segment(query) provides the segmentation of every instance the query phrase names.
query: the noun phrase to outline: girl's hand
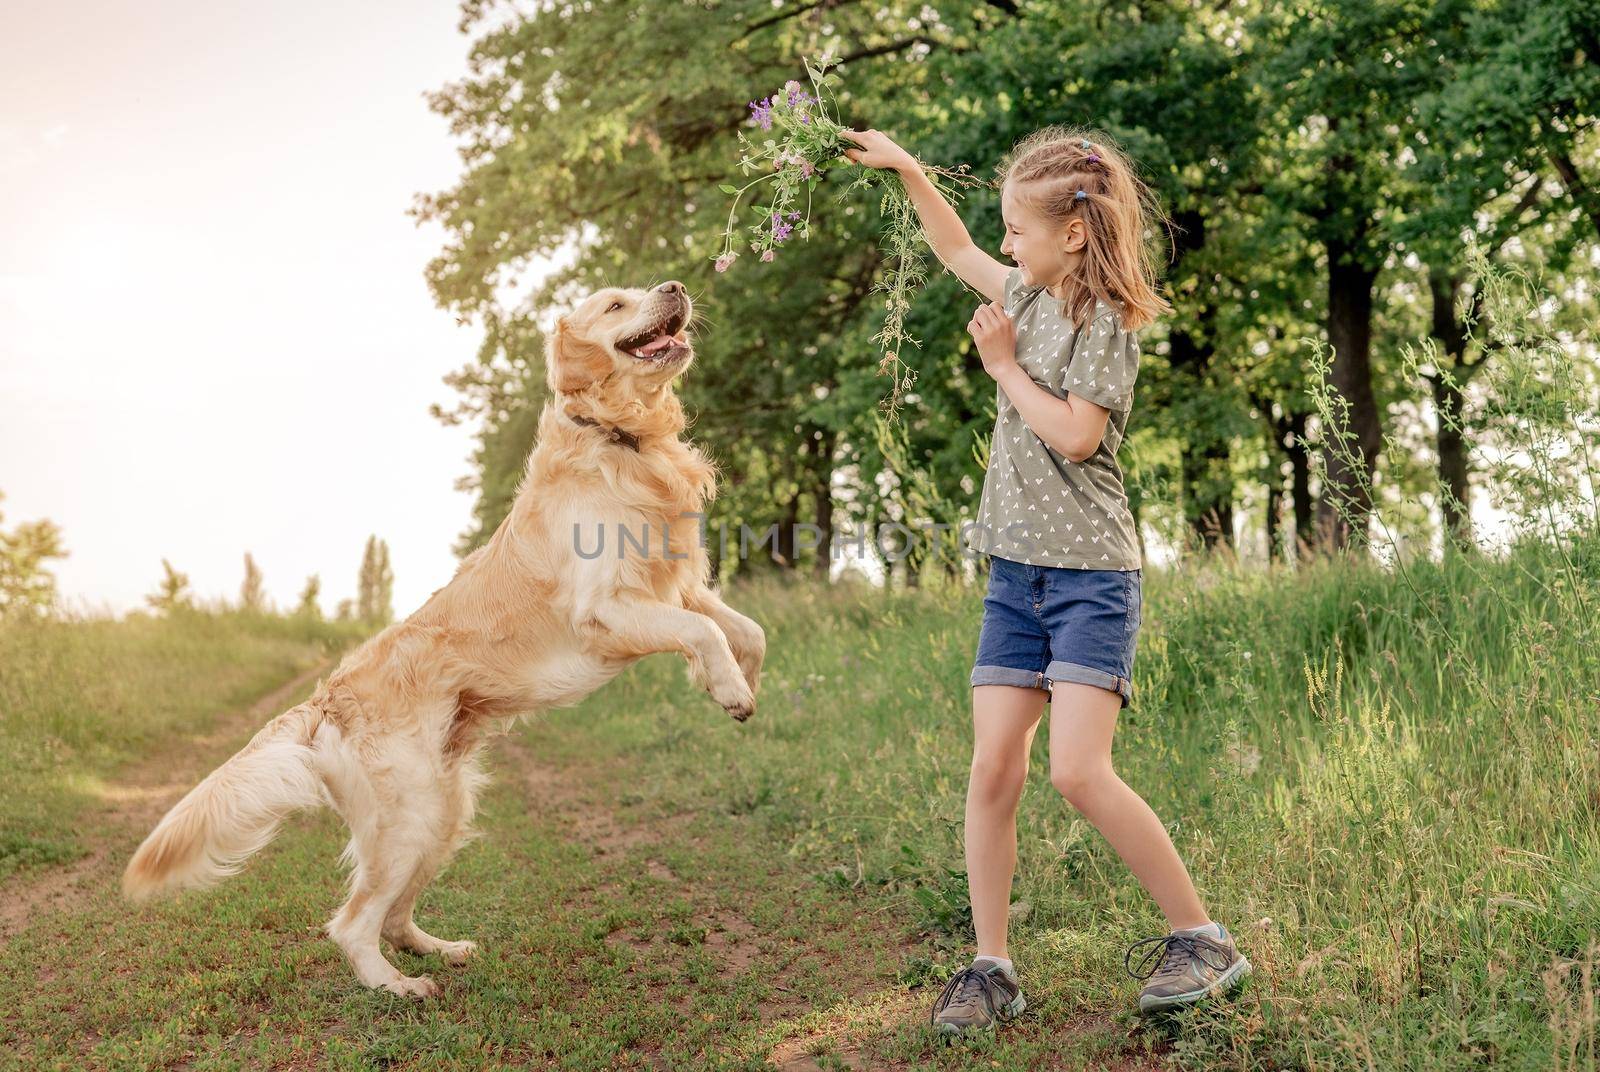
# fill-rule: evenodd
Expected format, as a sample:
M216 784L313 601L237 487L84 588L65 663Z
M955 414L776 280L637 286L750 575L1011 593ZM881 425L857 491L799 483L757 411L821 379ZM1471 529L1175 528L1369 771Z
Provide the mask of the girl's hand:
M840 137L854 142L860 147L846 149L843 155L853 162L869 167L901 171L909 168L920 170L920 162L886 135L875 130L861 132L845 129L838 132Z
M1015 365L1016 331L1014 322L1005 312L1002 302L995 301L978 307L966 328L975 341L986 373L997 380L1009 369Z

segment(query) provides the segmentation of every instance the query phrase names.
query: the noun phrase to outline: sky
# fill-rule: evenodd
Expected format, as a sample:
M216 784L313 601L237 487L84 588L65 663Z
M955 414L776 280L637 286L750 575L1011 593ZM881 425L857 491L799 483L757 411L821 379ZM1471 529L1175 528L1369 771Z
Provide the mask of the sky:
M209 2L10 4L0 7L0 501L5 526L42 517L60 524L70 556L54 568L68 607L117 612L142 605L169 558L202 597L237 597L246 550L254 555L273 601L293 606L308 574L320 573L325 611L352 594L367 535L388 540L395 577L395 610L403 617L452 576L454 539L468 526L471 497L453 486L469 469L470 429L443 427L427 409L456 397L440 378L474 358L480 332L434 304L422 274L445 235L407 215L415 195L451 187L462 167L444 119L429 110L423 94L465 74L467 47L454 2L268 4Z

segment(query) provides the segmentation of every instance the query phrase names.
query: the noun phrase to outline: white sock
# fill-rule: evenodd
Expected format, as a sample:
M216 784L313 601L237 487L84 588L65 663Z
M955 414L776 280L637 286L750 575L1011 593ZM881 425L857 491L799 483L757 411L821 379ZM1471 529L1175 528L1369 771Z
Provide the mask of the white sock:
M1208 937L1214 937L1225 942L1228 938L1228 933L1222 925L1210 920L1208 923L1197 927L1175 929L1173 933L1188 936L1204 934Z
M1015 983L1016 977L1012 960L1000 958L989 955L979 955L974 958L973 966L983 968L986 961L990 965L998 965L1009 979Z

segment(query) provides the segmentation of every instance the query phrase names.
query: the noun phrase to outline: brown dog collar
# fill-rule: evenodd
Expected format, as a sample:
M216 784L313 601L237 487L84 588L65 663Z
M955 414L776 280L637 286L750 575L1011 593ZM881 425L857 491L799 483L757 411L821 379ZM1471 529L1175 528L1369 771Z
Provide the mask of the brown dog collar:
M619 428L605 425L588 417L567 413L568 418L577 424L596 427L601 429L608 439L622 444L632 449L636 452L640 452L640 443L638 437L633 434Z

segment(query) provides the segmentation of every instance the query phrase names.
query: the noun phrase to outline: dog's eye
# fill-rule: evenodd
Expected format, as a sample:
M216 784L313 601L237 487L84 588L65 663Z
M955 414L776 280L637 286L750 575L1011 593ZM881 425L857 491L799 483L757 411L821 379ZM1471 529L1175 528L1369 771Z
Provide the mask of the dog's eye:
M607 312L615 311L623 307L621 301L614 301L607 310Z

